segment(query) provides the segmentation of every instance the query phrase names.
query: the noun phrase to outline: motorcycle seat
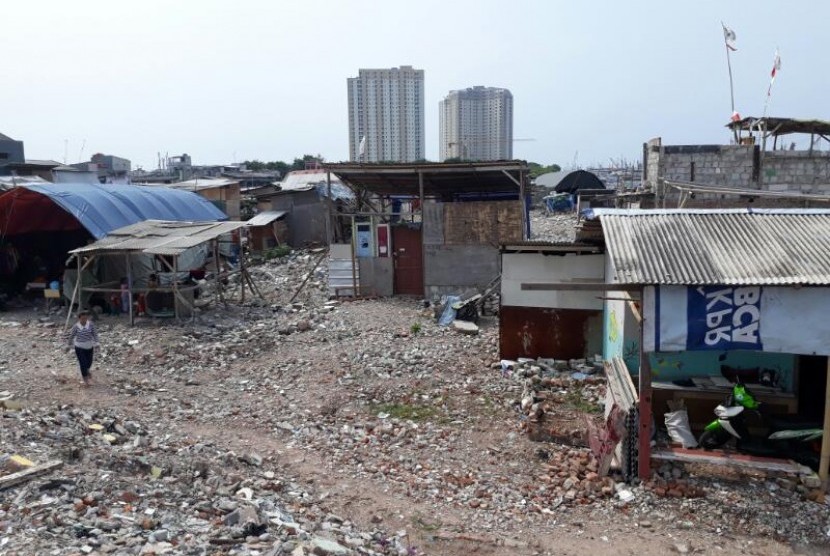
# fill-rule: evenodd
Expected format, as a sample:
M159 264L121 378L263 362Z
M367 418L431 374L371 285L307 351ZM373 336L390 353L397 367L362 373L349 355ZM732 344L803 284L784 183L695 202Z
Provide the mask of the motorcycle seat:
M772 431L789 430L822 429L823 427L823 422L798 420L795 416L791 417L787 416L772 416L768 418L768 423Z

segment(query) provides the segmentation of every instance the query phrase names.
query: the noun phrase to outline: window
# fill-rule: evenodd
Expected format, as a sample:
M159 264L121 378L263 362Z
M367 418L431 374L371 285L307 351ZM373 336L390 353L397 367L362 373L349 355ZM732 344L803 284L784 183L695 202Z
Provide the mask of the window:
M5 160L9 159L9 154L4 152L0 152L0 160Z

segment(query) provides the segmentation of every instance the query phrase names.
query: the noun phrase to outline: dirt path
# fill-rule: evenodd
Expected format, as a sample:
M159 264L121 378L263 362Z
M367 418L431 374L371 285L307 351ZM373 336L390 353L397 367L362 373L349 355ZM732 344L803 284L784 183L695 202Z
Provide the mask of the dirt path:
M0 389L12 391L33 410L66 403L85 408L117 409L125 418L161 423L175 434L240 452L255 451L314 490L329 512L341 515L363 527L382 526L393 531L406 530L412 546L424 554L458 555L613 554L661 555L673 553L786 555L830 553L816 545L800 548L770 539L753 538L751 522L741 530L717 527L717 517L694 515L694 504L679 501L670 512L657 507L650 513L611 503L563 506L545 515L528 512L519 501L504 499L500 507L488 512L441 490L441 480L457 480L453 472L463 468L473 480L507 484L506 489L535 488L531 478L540 464L535 456L539 446L518 433L516 413L501 399L507 387L487 377L492 353L468 353L455 337L435 332L433 336L406 337L407 323L414 320L412 307L396 305L391 310L376 302L349 306L347 320L370 328L363 336L333 340L295 334L256 353L233 360L195 361L201 350L173 346L191 341L173 337L157 344L158 331L124 330L122 324L112 324L104 336L105 353L95 367L96 384L88 389L78 385L73 358L57 349L54 329L29 326L2 329L3 353L7 361ZM376 415L399 409L415 410L426 408L411 423L394 430L401 435L373 448L362 431L380 430L387 422ZM411 355L414 362L401 370L366 370L374 366L382 368L386 359L405 360ZM419 466L433 466L438 480L426 486ZM141 352L121 341L133 337L142 341ZM391 342L390 326L405 333ZM188 356L195 362L188 367L181 362ZM676 520L680 514L692 516L687 520Z

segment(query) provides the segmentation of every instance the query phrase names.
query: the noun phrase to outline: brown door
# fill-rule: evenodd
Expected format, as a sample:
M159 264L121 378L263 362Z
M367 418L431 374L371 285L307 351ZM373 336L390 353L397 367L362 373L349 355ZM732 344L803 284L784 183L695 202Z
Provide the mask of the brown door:
M394 262L394 294L399 295L415 295L421 298L424 294L422 246L422 239L421 230L396 225L392 230L392 243Z

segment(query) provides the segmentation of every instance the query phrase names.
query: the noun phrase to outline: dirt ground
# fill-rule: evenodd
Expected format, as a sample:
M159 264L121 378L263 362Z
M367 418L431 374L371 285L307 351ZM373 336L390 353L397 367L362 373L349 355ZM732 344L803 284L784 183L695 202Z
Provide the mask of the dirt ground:
M418 554L457 556L467 555L608 554L654 556L676 553L772 555L830 554L820 537L807 546L796 546L785 534L778 538L756 536L751 520L738 527L718 527L718 517L698 515L693 504L670 501L652 508L632 508L610 502L582 505L563 505L546 514L529 513L512 503L486 512L421 485L417 476L403 472L366 472L374 465L396 467L422 461L448 470L462 465L511 488L534 474L539 446L520 433L516 414L503 399L510 391L491 368L495 357L496 331L491 323L474 345L422 318L415 302L374 300L345 304L336 311L338 322L319 333L276 336L271 325L251 337L250 346L235 359L204 356L208 346L194 346L186 327L146 324L130 330L122 318L105 317L99 322L103 349L94 369L95 384L88 388L80 386L73 356L63 351L58 329L36 326L38 315L22 310L2 317L25 325L1 327L3 369L0 373L0 390L10 391L31 410L62 405L117 411L126 418L152 423L193 442L210 443L238 452L254 449L276 468L320 493L330 511L369 529L379 524L391 531L405 530ZM436 413L417 418L420 426L431 435L375 452L328 432L355 426L391 404L420 398L442 399ZM421 357L404 369L372 374L365 369L396 351L396 360L418 349ZM188 368L170 353L188 354L192 362ZM423 322L424 332L411 331L411 322ZM285 421L303 434L289 433ZM471 344L485 350L471 353ZM243 326L256 326L253 318ZM352 332L361 330L359 342Z

